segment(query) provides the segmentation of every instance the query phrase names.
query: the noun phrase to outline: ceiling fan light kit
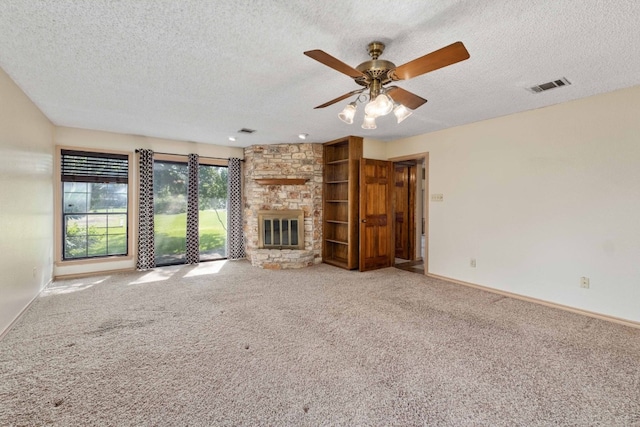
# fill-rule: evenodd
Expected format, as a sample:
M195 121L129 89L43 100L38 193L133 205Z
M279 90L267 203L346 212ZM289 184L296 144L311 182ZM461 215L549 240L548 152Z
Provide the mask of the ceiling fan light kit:
M378 59L383 52L385 47L383 43L375 41L368 45L368 50L371 60L366 61L354 68L320 50L305 51L304 54L354 79L355 83L365 87L363 89L352 91L314 108L324 108L354 95L358 94L356 101L349 103L338 115L341 121L352 125L357 108L357 102L369 101L365 107L365 116L362 129L376 129L375 118L389 114L393 111L398 124L411 115L412 111L424 104L427 100L397 86L383 87L389 83L401 80L406 80L467 59L471 57L462 42L457 42L397 67L392 62ZM369 91L368 95L362 93L367 90Z

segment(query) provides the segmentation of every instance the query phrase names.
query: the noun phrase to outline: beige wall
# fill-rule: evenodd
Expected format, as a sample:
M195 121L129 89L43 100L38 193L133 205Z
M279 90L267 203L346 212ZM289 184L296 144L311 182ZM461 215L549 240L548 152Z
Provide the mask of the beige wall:
M208 157L214 157L227 158L232 157L243 158L243 149L241 148L174 140L170 140L157 138L100 131L65 127L56 127L54 137L55 145L80 147L98 149L106 149L133 152L137 149L151 149L157 152L186 155L192 153Z
M1 68L0 71L0 259L0 335L50 280L52 272L53 224L52 174L53 158L53 125Z
M370 159L385 160L388 158L387 153L387 142L386 142L366 137L363 140L363 157Z
M387 158L429 151L429 194L444 194L444 202L429 202L429 271L434 274L628 320L640 322L640 220L640 86L607 94L396 141L387 146ZM581 276L590 278L590 289L581 288L579 283ZM477 259L477 268L470 268L470 258Z
M193 153L208 157L228 158L232 157L243 158L243 149L239 148L172 140L91 130L63 127L56 127L54 137L55 145L60 146L104 150L111 150L132 153L137 149L148 148L157 152L175 154L185 154ZM126 258L117 258L112 260L61 262L57 260L54 269L54 276L60 276L91 273L101 271L131 269L135 268L135 261L136 233L133 232L129 234L133 240L134 251ZM136 173L134 173L130 183L132 190L132 205L137 207L137 190ZM136 210L132 209L133 223L137 222ZM135 161L133 167L136 167Z

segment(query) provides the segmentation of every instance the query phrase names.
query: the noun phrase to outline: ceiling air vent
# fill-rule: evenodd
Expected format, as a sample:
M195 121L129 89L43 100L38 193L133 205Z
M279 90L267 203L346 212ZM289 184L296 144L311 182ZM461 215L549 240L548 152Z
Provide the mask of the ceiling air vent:
M251 134L255 132L256 130L245 128L243 128L239 130L238 133Z
M545 83L528 88L528 90L534 93L537 93L549 90L555 88L564 86L572 84L564 77L561 79Z

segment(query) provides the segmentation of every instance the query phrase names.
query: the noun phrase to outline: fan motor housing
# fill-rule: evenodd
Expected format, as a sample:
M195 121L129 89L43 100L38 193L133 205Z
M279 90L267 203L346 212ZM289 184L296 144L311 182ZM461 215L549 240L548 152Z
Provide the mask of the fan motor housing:
M355 80L357 83L366 86L370 83L370 81L375 79L380 80L381 84L386 84L392 80L388 76L388 72L396 68L395 64L386 60L375 59L364 62L357 66L356 69L369 77L364 81Z

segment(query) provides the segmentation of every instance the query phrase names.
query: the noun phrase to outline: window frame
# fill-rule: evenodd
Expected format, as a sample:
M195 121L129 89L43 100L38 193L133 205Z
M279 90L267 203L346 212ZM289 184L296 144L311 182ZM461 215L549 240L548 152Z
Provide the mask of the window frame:
M70 146L56 146L55 166L54 171L55 175L54 208L54 218L55 222L54 231L55 235L54 242L55 246L54 250L56 266L66 266L130 260L134 259L134 242L136 234L136 229L134 228L135 214L134 210L135 166L133 152ZM127 226L126 241L127 255L109 255L88 257L68 259L64 259L63 249L64 247L64 228L63 224L64 216L62 200L63 196L63 188L64 182L62 178L61 161L62 163L62 152L66 150L89 154L93 153L98 154L104 154L108 155L113 154L127 156L128 165L127 190Z

